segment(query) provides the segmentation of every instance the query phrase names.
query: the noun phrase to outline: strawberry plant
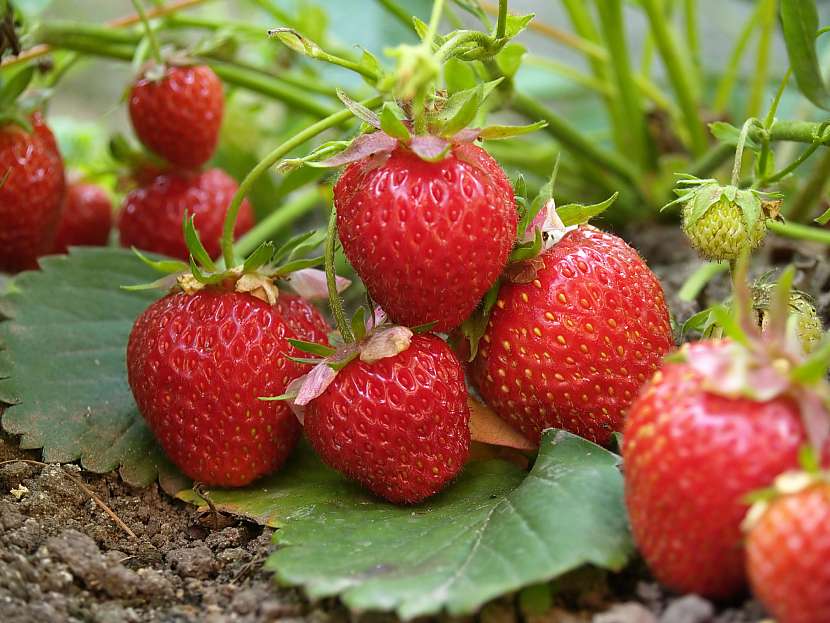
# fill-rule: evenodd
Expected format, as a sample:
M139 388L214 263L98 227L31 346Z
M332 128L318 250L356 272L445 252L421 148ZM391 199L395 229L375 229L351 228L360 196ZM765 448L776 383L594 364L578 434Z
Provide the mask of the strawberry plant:
M562 19L517 13L507 0L380 1L360 3L263 0L236 3L130 0L131 14L108 23L58 18L40 3L0 0L0 426L21 449L39 450L46 463L72 463L143 488L157 481L171 498L277 529L266 567L283 584L303 587L310 598L337 597L352 611L391 610L403 619L442 614L465 616L513 593L524 618L569 603L568 586L589 592L583 575L606 574L619 599L636 600L628 581L652 578L669 590L731 600L749 587L782 622L804 620L827 605L821 587L808 591L808 609L791 596L824 569L776 543L819 552L827 535L798 513L826 514L825 464L830 428L826 272L829 89L822 74L821 13L813 0L761 0L749 9L726 63L709 61L710 20L696 0L555 2ZM120 61L122 99L110 96L97 123L84 123L56 115L86 63ZM542 37L585 58L580 68L543 52ZM815 456L801 488L779 491L784 476ZM661 262L642 240L650 231L660 251L684 254L684 262ZM125 114L121 125L103 114L117 107ZM787 56L776 60L772 44L779 38ZM634 46L633 12L644 26ZM776 270L794 257L797 269Z

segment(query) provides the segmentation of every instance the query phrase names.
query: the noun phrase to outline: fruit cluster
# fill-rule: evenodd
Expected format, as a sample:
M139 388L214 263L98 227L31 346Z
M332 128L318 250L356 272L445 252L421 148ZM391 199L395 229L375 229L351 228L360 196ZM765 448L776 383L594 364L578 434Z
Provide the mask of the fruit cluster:
M180 226L185 215L194 216L209 254L217 256L223 220L230 200L238 188L237 182L220 169L200 170L216 150L224 105L223 84L209 67L183 64L167 66L160 75L150 66L131 87L129 99L130 119L138 137L154 155L134 157L130 178L136 187L126 195L117 223L121 244L186 260L190 256ZM37 267L37 257L52 253L66 253L70 246L100 246L108 243L113 221L112 203L105 189L67 175L55 138L39 112L30 113L14 105L6 114L7 121L0 126L0 169L3 175L0 190L0 271L13 273ZM253 227L253 213L247 201L242 204L234 232L237 237Z

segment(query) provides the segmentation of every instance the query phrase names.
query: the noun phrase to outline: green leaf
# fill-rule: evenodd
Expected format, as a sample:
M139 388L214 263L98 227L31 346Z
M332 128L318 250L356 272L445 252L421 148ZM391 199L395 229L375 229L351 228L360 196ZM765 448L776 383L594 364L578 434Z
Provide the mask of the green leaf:
M164 456L136 409L126 378L125 347L135 318L162 293L157 291L127 292L119 285L144 283L156 277L154 271L140 262L131 251L119 249L76 248L69 255L42 258L40 271L27 272L15 277L15 290L0 298L1 315L9 319L0 323L0 402L9 405L3 414L2 427L9 433L21 436L22 448L42 448L45 462L66 462L80 460L84 468L101 474L121 466L121 476L132 485L145 486L159 475L168 490L177 473Z
M0 90L0 108L5 109L11 107L17 99L26 89L34 76L35 68L35 64L30 64L15 73L8 81L4 81Z
M305 353L317 355L321 357L327 357L333 354L336 350L328 346L302 340L288 338L288 342L297 349Z
M135 247L130 248L138 259L142 261L146 265L156 271L169 274L182 273L190 270L190 265L180 260L174 260L166 259L154 260L148 257Z
M511 43L507 45L496 55L495 60L498 66L506 77L513 78L520 67L526 51L525 47L520 44L515 43Z
M604 212L615 202L619 195L619 192L615 192L612 196L600 203L590 205L574 204L568 204L557 208L557 213L565 226L569 226L582 224Z
M380 122L381 130L396 139L406 142L410 141L411 135L407 127L397 115L394 109L395 107L390 102L386 102L383 107L380 114Z
M245 260L243 266L243 273L247 273L255 270L267 264L272 258L274 254L274 245L270 242L266 242L259 245Z
M830 220L830 207L825 212L815 219L815 222L821 225L826 225Z
M816 49L819 21L815 0L781 0L780 14L782 29L791 67L800 91L815 105L825 110L830 110L830 92L824 82Z
M507 39L513 38L522 32L534 18L535 14L531 13L526 15L516 15L508 14L506 21L506 26L505 35Z
M544 128L548 125L546 121L539 121L528 125L518 126L493 125L484 127L479 134L479 138L483 140L500 140L507 139L526 134L531 133Z
M449 58L444 65L444 74L445 82L448 94L452 95L458 92L474 88L478 82L474 71L470 63L453 58Z
M587 563L618 571L633 552L623 501L623 483L617 455L566 432L549 431L543 436L539 456L529 474L508 462L498 460L471 462L449 489L416 507L397 507L376 499L325 466L303 445L283 471L246 489L209 492L214 506L281 529L274 534L278 549L266 562L281 584L303 586L312 600L338 595L350 609L393 611L404 620L446 611L453 615L473 614L481 605L493 598L550 580ZM180 498L197 501L192 491L183 491Z

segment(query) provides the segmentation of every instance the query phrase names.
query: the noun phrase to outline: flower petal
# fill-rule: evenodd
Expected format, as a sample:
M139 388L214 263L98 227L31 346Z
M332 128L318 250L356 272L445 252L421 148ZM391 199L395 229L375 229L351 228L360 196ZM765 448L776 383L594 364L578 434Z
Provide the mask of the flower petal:
M397 326L394 326L374 331L367 340L360 346L360 359L365 362L372 363L380 359L394 356L405 350L409 347L413 334L411 330L405 327Z
M327 298L328 294L326 275L324 271L312 268L298 270L291 273L287 279L293 290L302 297L309 300L323 300ZM346 289L352 283L349 279L338 276L336 278L336 285L338 293Z

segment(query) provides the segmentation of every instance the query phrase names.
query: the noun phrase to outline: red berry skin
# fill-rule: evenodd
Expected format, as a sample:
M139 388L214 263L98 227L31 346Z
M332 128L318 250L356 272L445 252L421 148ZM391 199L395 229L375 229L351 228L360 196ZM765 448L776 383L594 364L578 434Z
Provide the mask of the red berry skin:
M277 310L291 330L303 340L328 345L328 334L332 330L328 323L316 307L300 296L280 292L277 302Z
M307 371L308 367L291 361L286 357L302 355L287 343L289 338L309 339L314 336L295 334L276 308L248 294L203 290L191 295L181 293L171 294L152 304L135 322L127 347L128 379L139 410L168 456L189 478L215 486L243 486L279 468L289 455L300 435L300 424L285 402L260 401L259 397L281 395L291 381Z
M749 533L746 544L747 567L753 592L779 623L827 623L830 619L830 486L823 484L775 500Z
M339 233L345 253L374 299L397 324L412 326L435 322L433 329L438 332L450 331L466 319L505 266L516 236L517 216L511 184L497 162L477 145L463 144L454 146L451 153L439 163L426 162L402 146L395 149L384 164L374 167L363 162L350 164L334 187Z
M227 209L238 186L235 180L220 169L212 169L201 173L170 172L159 175L146 184L130 192L125 198L118 222L121 245L185 260L190 257L182 231L183 214L195 215L195 224L205 248L212 258L219 255L223 223ZM240 209L235 229L235 236L239 237L251 228L254 222L253 213L248 202L244 201Z
M397 504L414 504L438 492L458 474L468 456L470 441L469 410L462 366L444 341L432 335L415 335L406 351L370 364L355 359L340 371L325 392L306 406L304 417L305 432L311 444L326 463L384 499Z
M544 428L563 428L602 445L609 444L613 432L621 430L627 408L673 344L669 316L661 286L639 255L619 238L587 225L567 233L560 241L540 256L542 264L531 283L503 283L475 360L470 364L471 380L488 406L537 444Z
M696 593L711 598L727 598L739 592L746 584L741 524L748 508L743 499L746 494L770 485L779 473L798 466L798 450L807 440L796 403L784 397L761 403L742 398L727 398L703 391L701 376L685 363L665 363L632 406L624 430L623 452L626 502L635 541L656 578L675 591ZM709 340L690 344L689 356L727 347L727 342Z
M60 216L65 190L64 166L54 137L40 115L36 113L30 119L33 131L29 133L17 125L8 123L0 127L0 179L9 174L0 187L0 271L12 273L37 267L36 258L50 250L56 227Z
M135 133L145 146L174 165L187 168L197 168L209 160L215 151L224 109L224 100L222 82L208 66L170 66L161 80L152 80L145 77L139 78L132 87L129 97L129 114Z
M112 227L112 204L106 192L99 186L81 183L68 185L62 214L52 248L52 253L66 253L70 246L105 246L109 239L109 234Z

